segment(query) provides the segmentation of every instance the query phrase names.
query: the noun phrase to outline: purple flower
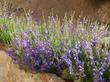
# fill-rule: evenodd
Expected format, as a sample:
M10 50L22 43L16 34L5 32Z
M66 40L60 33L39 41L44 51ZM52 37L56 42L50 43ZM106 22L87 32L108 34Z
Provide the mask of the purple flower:
M95 65L94 61L91 61L90 64L91 66L95 66Z
M28 41L24 40L22 42L21 40L21 45L23 48L27 47L27 42Z
M105 82L104 78L103 77L106 71L108 72L109 68L110 59L109 54L110 56L109 48L101 48L102 44L98 44L99 42L97 41L98 37L99 39L106 34L104 29L101 26L101 30L100 28L96 28L97 25L95 24L87 23L88 19L87 22L85 19L80 22L82 23L77 23L78 26L74 27L73 19L69 19L69 20L62 22L64 23L59 23L59 25L56 25L57 21L53 18L50 18L48 22L53 24L54 25L49 26L48 24L41 26L40 27L38 23L37 30L29 29L20 33L15 35L12 39L12 49L9 49L8 51L8 55L15 61L20 65L21 65L30 69L33 69L41 71L50 72L50 71L54 73L59 74L59 71L62 75L62 71L67 70L69 70L69 73L74 77L72 78L76 78L77 75L80 76L80 79L84 78L86 80L90 79L94 82ZM56 40L53 39L53 34L55 35L55 39L60 43L55 42L55 44L52 43ZM88 28L82 28L82 25L86 25L90 27ZM59 29L55 28L53 28L57 26L60 27ZM55 34L59 32L61 32L59 34ZM91 29L91 25L92 27L94 29ZM77 30L77 27L81 27L79 28ZM88 75L89 73L90 77L88 77ZM52 30L50 27L52 26ZM46 27L46 28L44 27L45 25ZM74 32L71 31L75 30L74 31ZM58 37L56 36L59 35ZM51 35L52 33L52 37Z
M86 76L85 72L84 74L83 72L82 77L85 78Z
M89 59L92 60L93 60L93 56L89 56Z
M90 64L91 66L95 66L95 62L93 56L89 56Z
M61 48L57 48L58 51L61 51Z
M101 77L100 76L99 81L102 82L107 82Z
M86 44L85 48L87 52L91 52L91 48L88 42L87 41L85 42Z
M110 55L110 51L108 51L107 50L106 55Z
M100 70L98 73L99 76L102 76L103 74L102 70L101 72Z
M97 78L96 80L95 78L93 82L98 82Z
M35 59L34 61L35 65L39 65L38 66L40 65L38 60Z
M100 66L99 70L103 72L105 71L105 66L101 65L103 66Z
M110 59L109 57L104 57L103 59L102 57L102 62L105 62L106 64L109 63Z
M54 64L54 62L49 62L49 64L50 66Z
M26 32L21 32L21 35L24 36L28 36Z
M60 43L63 47L64 45L64 40L61 40Z
M8 51L6 51L8 55L8 57L9 55L16 64L17 59L17 55L14 50L15 49L10 48L8 49L6 50Z
M96 35L93 35L91 39L91 46L94 47L95 46L97 42L96 41Z
M48 64L46 59L42 59L42 63L44 66L48 66Z

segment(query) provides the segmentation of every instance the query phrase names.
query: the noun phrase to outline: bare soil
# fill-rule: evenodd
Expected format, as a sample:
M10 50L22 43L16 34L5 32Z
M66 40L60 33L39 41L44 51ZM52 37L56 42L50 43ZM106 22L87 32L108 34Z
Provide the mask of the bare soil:
M51 13L53 9L53 13L58 15L59 17L63 17L66 11L69 15L71 12L71 11L75 11L76 13L76 15L80 15L81 14L83 16L88 16L95 19L102 21L105 20L103 21L108 21L110 18L110 0L15 0L15 2L13 2L13 5L15 5L13 9L19 8L15 11L18 16L23 15L24 10L23 12L22 8L26 8L24 9L27 10L29 9L33 11L33 15L32 13L33 18L37 20L42 19L42 13L45 13L43 14L46 18L50 13L50 11Z

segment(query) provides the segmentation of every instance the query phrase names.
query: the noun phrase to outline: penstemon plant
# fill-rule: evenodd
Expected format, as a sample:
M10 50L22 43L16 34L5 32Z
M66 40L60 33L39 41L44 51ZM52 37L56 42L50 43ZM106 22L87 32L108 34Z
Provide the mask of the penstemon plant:
M91 21L87 19L83 18L84 19L75 19L71 16L69 19L65 17L63 21L59 20L59 18L55 18L52 16L53 17L49 17L47 21L43 23L38 23L34 24L33 28L26 28L23 30L19 32L14 33L12 37L11 38L11 46L12 47L7 50L8 55L12 58L14 62L22 66L35 71L44 72L54 73L60 76L65 79L71 79L75 81L84 82L108 82L110 77L110 50L110 46L100 42L101 39L108 36L108 26L104 24L98 24L98 22Z

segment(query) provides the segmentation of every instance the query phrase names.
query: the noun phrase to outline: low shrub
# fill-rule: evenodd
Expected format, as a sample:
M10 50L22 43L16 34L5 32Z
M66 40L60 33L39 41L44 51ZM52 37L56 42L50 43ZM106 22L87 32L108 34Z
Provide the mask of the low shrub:
M110 80L110 53L109 48L110 50L110 46L100 43L100 42L103 38L108 36L108 26L103 24L99 24L98 22L89 20L84 18L75 20L74 21L73 17L69 18L69 19L65 17L63 21L59 20L58 18L50 17L49 17L48 21L43 23L37 23L32 27L34 28L28 28L18 33L13 34L12 38L11 39L11 48L7 50L8 55L13 59L13 61L21 66L28 68L28 69L40 72L47 72L54 73L64 78L65 79L71 79L75 81L84 82L106 82ZM67 78L66 74L70 74Z

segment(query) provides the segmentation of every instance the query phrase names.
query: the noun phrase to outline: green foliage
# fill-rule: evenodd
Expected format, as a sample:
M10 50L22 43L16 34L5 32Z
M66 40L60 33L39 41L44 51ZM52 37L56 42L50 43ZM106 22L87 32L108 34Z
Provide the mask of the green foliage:
M27 67L43 71L42 70L43 60L46 65L44 68L47 72L56 73L60 72L61 76L66 79L78 80L80 82L79 80L83 80L84 82L88 81L88 79L92 81L95 79L100 80L99 75L97 74L93 76L92 73L94 70L98 72L99 72L99 67L104 67L101 65L106 62L101 61L108 56L104 53L110 53L109 50L108 46L105 46L104 42L106 41L106 43L109 39L105 37L109 37L108 28L107 24L103 24L103 23L100 24L96 21L84 18L77 18L77 19L72 15L69 19L65 16L63 20L60 20L58 17L54 18L53 16L48 18L48 20L44 22L40 23L27 18L28 20L21 19L15 18L7 19L9 18L0 18L0 41L1 43L5 43L9 45L11 45L12 50L9 50L9 56L11 56L13 60L18 60L18 62L17 63L21 65L22 64ZM55 71L58 69L54 66L56 65L57 66L58 65L60 69L57 71L59 72ZM102 77L106 78L106 76L101 75L101 79ZM84 78L82 78L82 74L85 74ZM107 74L107 72L102 72L100 73ZM108 65L107 61L106 63L106 67L108 67ZM103 43L104 45L104 50L102 47ZM50 65L51 62L55 63L51 65ZM37 62L38 67L37 69L36 63ZM57 61L58 57L60 59ZM96 54L96 56L92 55ZM57 60L56 56L58 56ZM108 72L108 68L106 69ZM29 54L30 56L26 55ZM76 67L79 66L80 68ZM26 61L23 60L26 59ZM105 60L108 61L108 59ZM50 53L50 58L49 56ZM36 58L38 59L33 59ZM61 60L60 62L58 61ZM92 64L95 63L94 65Z

